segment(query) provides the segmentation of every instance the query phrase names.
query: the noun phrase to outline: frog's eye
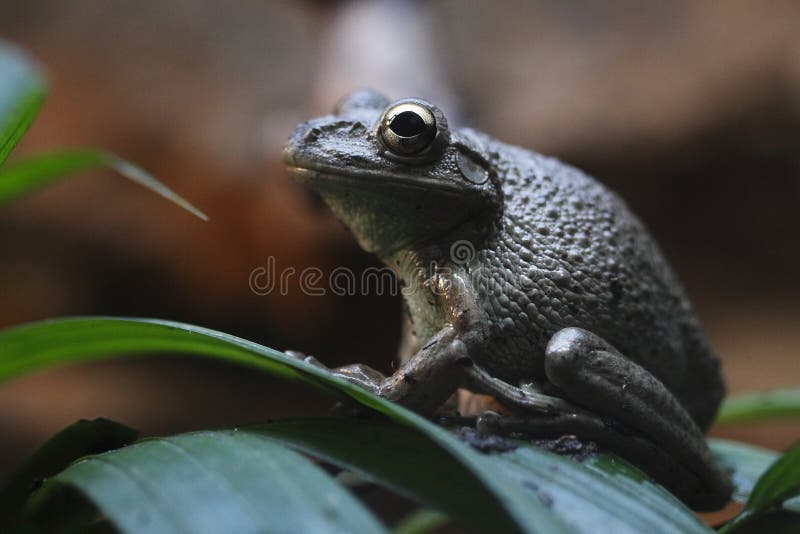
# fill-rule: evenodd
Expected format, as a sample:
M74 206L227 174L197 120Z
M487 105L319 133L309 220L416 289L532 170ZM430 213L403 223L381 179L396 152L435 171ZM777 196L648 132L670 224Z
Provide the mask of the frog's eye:
M406 156L413 156L426 150L432 143L436 135L436 121L432 112L421 105L414 103L400 103L389 108L383 115L380 125L380 137L386 148L397 155Z
M443 116L437 109L423 101L414 99L397 101L386 109L379 120L377 130L378 138L389 154L403 160L414 160L428 156L437 157L432 148L437 144L437 138L443 136L442 132L446 131L446 123Z

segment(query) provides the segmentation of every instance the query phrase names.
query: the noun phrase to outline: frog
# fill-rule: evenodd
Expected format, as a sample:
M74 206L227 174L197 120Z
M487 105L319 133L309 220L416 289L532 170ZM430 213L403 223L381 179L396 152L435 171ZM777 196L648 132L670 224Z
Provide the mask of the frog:
M377 256L401 280L408 327L404 331L401 365L388 376L360 363L330 369L311 355L291 353L377 395L426 416L433 416L459 391L492 398L503 408L477 414L472 422L481 433L511 436L577 436L594 442L632 462L695 510L715 510L726 504L733 490L729 476L715 461L704 437L726 392L721 365L682 286L654 239L621 197L585 173L554 158L503 142L468 127L450 127L442 110L422 98L389 99L377 91L363 89L341 98L331 113L297 125L283 152L283 159L293 178L320 196L365 250Z

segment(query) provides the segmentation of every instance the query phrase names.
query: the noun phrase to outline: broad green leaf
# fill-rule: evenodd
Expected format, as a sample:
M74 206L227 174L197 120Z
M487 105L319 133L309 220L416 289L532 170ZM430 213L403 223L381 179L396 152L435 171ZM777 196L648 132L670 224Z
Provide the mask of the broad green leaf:
M320 468L298 454L272 442L247 433L232 431L200 432L167 438L150 439L122 449L82 459L48 481L31 501L30 512L34 519L52 506L47 500L59 498L58 485L71 486L85 496L121 531L130 533L147 532L155 533L282 532L383 532L384 528L367 508Z
M607 473L591 472L592 467L586 467L534 448L519 449L508 456L481 454L444 429L405 409L335 377L323 370L296 360L278 352L229 335L179 323L151 320L96 318L42 322L0 332L0 344L4 353L0 361L0 380L43 366L117 355L168 352L174 354L212 357L253 367L282 377L304 381L331 391L346 395L362 404L386 415L396 422L414 428L448 455L460 463L491 495L487 509L496 509L509 525L515 523L519 531L596 531L598 518L612 518L606 502L629 508L632 523L618 520L614 525L627 530L647 525L648 530L663 531L679 527L689 531L696 531L703 526L686 518L692 517L688 509L653 490L654 486L631 481L614 485ZM650 508L667 505L668 514ZM574 505L582 498L585 508ZM553 473L567 473L563 478Z
M723 528L721 532L732 532L741 524L752 521L756 517L774 509L786 501L800 494L800 443L797 443L771 465L767 471L760 477L753 488L749 498L740 514Z
M137 431L106 419L99 418L91 421L81 420L65 428L47 441L5 481L0 490L0 528L7 528L17 519L26 500L34 488L46 478L56 474L78 458L91 454L95 454L127 445L136 439Z
M550 453L532 445L522 444L519 448L509 452L490 456L486 460L500 472L504 472L540 499L570 526L571 530L579 532L664 532L711 532L708 528L682 503L663 488L653 483L641 472L619 458L603 455L588 459L581 463Z
M30 59L18 48L4 41L0 41L0 166L5 161L12 150L31 124L43 102L46 90L42 76L34 62Z
M154 354L161 353L209 357L249 366L289 380L300 380L331 392L345 395L365 406L382 413L399 423L416 428L463 465L490 491L497 506L501 507L510 522L515 523L521 531L567 532L563 522L539 502L519 490L514 483L480 460L481 455L446 431L414 413L333 376L328 372L269 348L226 334L203 328L174 322L146 319L76 318L40 322L0 331L0 381L46 366L135 354Z
M94 317L48 320L0 330L0 382L40 368L90 360L123 357L133 355L164 354L213 358L259 369L289 380L300 380L333 392L344 391L369 403L374 397L362 389L332 377L325 371L299 361L280 352L227 334L200 327L175 322L150 319L135 319Z
M74 149L29 157L0 169L0 204L11 201L30 191L71 173L103 167L110 168L132 181L152 191L183 208L203 220L208 220L207 216L141 168L114 155L99 151L83 149Z
M736 395L727 398L722 405L716 421L718 423L742 423L785 418L800 417L800 388L784 388Z
M486 486L467 472L458 461L420 433L406 426L379 419L327 418L282 421L241 430L273 440L352 472L369 481L382 486L408 498L442 511L461 521L462 525L469 525L482 531L514 529Z
M360 476L393 490L409 498L446 513L463 524L475 526L480 531L502 530L506 529L485 505L484 490L467 479L454 462L418 433L388 422L375 420L337 419L309 419L274 423L246 429L271 438L328 462L355 472ZM524 443L516 443L519 447L509 452L478 455L478 460L499 477L505 475L530 501L541 503L557 514L574 532L594 532L600 524L608 532L640 532L645 529L654 532L708 532L707 528L684 505L629 464L603 456L583 464L561 457Z

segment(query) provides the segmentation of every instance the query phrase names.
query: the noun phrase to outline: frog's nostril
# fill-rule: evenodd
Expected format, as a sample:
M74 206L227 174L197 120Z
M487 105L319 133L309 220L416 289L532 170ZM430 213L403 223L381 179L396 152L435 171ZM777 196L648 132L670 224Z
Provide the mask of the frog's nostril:
M312 142L317 140L321 132L319 128L315 127L310 127L312 128L308 128L303 137L305 142Z
M354 121L350 127L349 128L350 133L354 133L358 134L366 132L367 128L365 124L363 122L359 121Z

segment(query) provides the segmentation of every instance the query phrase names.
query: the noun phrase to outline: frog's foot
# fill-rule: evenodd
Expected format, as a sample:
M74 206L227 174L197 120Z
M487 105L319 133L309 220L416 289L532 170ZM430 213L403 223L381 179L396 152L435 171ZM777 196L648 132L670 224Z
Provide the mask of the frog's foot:
M328 367L314 357L298 351L289 350L285 350L284 354L296 359L328 371L333 375L349 382L375 394L380 394L382 384L386 379L384 375L378 371L364 364L353 364L332 369Z
M328 370L329 368L322 363L313 356L304 353L299 351L291 350L284 350L283 353L288 356L294 359L299 360L317 367Z
M386 379L384 375L378 371L364 364L352 364L330 370L334 376L341 378L366 390L376 395L380 395L382 386Z
M329 369L313 357L298 352L290 351L288 355L329 371L334 375L384 398L426 415L433 414L457 389L463 380L464 371L473 365L467 354L466 346L458 337L453 327L447 326L439 332L393 374L387 377L375 370L363 364L354 364L333 369Z
M525 386L517 387L492 377L477 367L470 369L471 389L493 395L504 405L523 415L500 418L490 416L481 418L478 426L485 431L513 432L530 435L544 435L575 434L595 441L618 453L640 466L694 508L706 510L717 509L727 501L732 490L730 479L716 464L708 449L703 433L674 395L647 370L628 359L598 336L577 328L567 328L556 333L548 345L545 356L545 370L549 380L565 398L552 397Z

